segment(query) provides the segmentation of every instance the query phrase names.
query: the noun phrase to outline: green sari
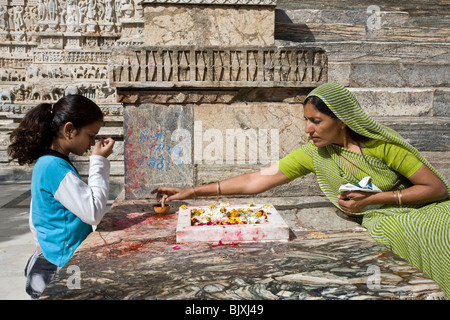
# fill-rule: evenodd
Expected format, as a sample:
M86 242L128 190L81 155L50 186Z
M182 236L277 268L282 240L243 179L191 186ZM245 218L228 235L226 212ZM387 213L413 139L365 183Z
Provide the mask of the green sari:
M366 210L361 213L362 219L362 226L366 228L375 240L384 244L391 250L408 261L438 283L448 298L450 297L450 200L446 200L425 205L405 205L401 208L390 205L385 205L378 209ZM407 188L412 185L410 181L391 169L379 159L351 151L339 146L333 145L318 148L310 141L303 150L312 157L319 186L329 200L340 209L337 197L339 193L338 189L343 184L350 183L355 184L367 176L372 177L371 181L383 191L399 190ZM376 139L399 145L407 149L440 178L445 183L450 196L450 185L440 173L435 170L421 154L395 131L377 122L363 111L353 94L343 86L333 83L327 83L313 90L308 96L317 96L327 105L336 116L355 132L371 139Z

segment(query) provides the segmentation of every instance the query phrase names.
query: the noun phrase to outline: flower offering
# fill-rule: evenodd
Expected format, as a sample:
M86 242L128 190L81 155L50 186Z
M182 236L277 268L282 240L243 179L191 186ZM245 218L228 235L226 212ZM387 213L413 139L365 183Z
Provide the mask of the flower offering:
M222 203L219 205L212 204L206 207L195 208L191 209L191 226L214 225L231 225L254 224L268 223L268 212L265 210L271 205L265 205L258 208L250 206L248 207L232 207L227 203Z

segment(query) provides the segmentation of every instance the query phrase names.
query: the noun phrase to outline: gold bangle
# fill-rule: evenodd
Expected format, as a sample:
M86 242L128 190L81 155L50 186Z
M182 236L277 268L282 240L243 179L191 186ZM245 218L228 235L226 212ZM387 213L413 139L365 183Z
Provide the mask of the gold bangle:
M398 199L399 203L399 207L402 208L403 205L402 196L401 190L397 190Z
M219 199L220 193L220 183L218 180L217 185L217 196Z
M398 198L396 192L397 191L392 191L393 193L395 203L398 207Z
M194 196L194 200L196 200L196 195L195 188L193 185L192 189L193 187Z

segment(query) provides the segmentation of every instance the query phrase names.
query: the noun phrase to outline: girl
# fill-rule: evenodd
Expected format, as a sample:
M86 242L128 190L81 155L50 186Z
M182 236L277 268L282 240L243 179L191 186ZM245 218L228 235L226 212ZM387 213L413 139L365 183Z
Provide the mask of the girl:
M53 105L46 103L40 104L28 112L10 137L11 143L7 150L12 159L17 159L20 165L34 163L31 185L30 228L36 243L36 251L30 258L25 269L25 274L27 278L26 291L33 299L37 299L60 268L65 265L80 244L92 230L92 226L98 224L104 215L108 197L110 163L106 158L112 153L114 142L111 138L101 139L96 144L95 139L103 123L103 114L99 107L91 100L81 95L69 95L62 98ZM84 183L69 158L70 152L80 156L87 152L94 145L90 159L88 184Z
M271 168L256 172L246 174L212 184L188 188L161 187L153 191L162 202L189 198L197 196L209 196L217 194L257 194L310 173L314 173L325 196L338 208L347 214L358 218L374 239L380 242L421 270L441 286L446 295L450 299L450 185L442 175L435 170L421 154L395 131L377 122L365 113L352 93L343 86L333 83L327 83L313 90L304 102L305 130L309 135L311 141L302 147L290 153ZM339 187L346 183L356 184L366 176L370 176L373 183L383 191L379 193L351 192L340 194ZM371 210L371 206L381 207Z

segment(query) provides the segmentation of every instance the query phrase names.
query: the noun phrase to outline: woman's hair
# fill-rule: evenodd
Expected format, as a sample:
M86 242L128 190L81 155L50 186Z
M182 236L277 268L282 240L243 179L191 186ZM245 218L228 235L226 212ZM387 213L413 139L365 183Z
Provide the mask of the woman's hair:
M319 97L315 96L310 96L305 100L303 105L306 105L307 103L311 103L318 111L331 117L334 119L338 119L338 118L332 111ZM347 131L348 129L350 137L354 140L362 142L368 139L364 136L357 133L352 130L347 126Z
M59 132L62 127L69 121L73 124L74 129L78 130L87 125L97 122L103 122L103 114L98 105L88 98L81 95L68 95L58 100L55 104L43 103L38 105L26 113L19 126L11 133L10 138L11 143L8 147L8 153L12 159L17 159L20 165L26 164L30 164L43 155L50 146L54 138Z

